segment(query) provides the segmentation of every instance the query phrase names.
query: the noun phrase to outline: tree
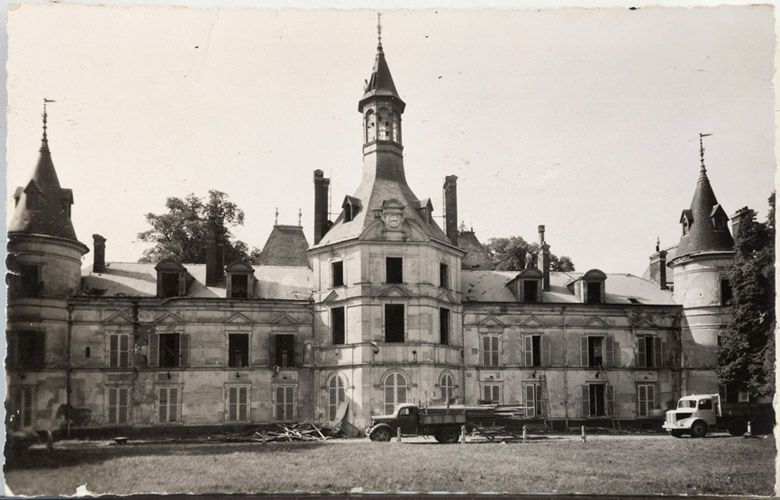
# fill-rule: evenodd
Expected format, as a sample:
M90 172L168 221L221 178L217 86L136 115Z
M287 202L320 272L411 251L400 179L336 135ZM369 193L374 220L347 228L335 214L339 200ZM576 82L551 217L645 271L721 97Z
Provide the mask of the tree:
M184 263L206 263L206 243L209 232L209 220L213 218L222 223L226 240L225 251L225 262L246 261L254 262L260 251L256 248L249 249L247 244L239 240L233 240L229 228L243 225L244 213L229 197L226 193L210 189L207 200L191 193L183 198L169 197L166 201L167 212L160 214L147 213L145 217L152 228L137 235L141 241L155 244L154 246L145 250L138 262L156 262L168 258Z
M517 236L507 238L491 238L485 246L493 267L497 270L518 271L524 269L529 258L531 259L530 266L536 266L536 252L540 249L537 243L529 243L521 237ZM574 264L570 258L565 256L559 257L551 253L550 258L550 271L574 271Z
M729 305L731 316L727 331L721 337L721 347L719 353L719 366L717 372L721 382L747 389L754 396L770 396L774 393L775 331L775 269L774 265L775 205L775 193L769 199L769 213L766 222L757 222L753 213L742 220L735 235L735 258L729 273L732 295Z

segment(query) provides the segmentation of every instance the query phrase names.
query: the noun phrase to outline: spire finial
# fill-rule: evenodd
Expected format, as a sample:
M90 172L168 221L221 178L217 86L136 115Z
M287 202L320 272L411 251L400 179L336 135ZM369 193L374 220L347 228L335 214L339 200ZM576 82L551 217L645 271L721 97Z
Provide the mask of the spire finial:
M706 173L706 169L704 161L704 155L705 149L703 145L703 138L706 137L713 135L711 133L703 134L704 133L699 133L700 139L700 155L701 167L700 172L702 173Z
M377 50L382 51L381 30L381 13L377 13L377 29L378 43Z
M658 252L660 251L660 237L657 236L656 245L655 249L657 253Z
M43 100L42 129L43 128L42 138L41 151L48 151L47 125L47 103L52 103L56 101L45 98Z
M275 226L278 225L278 219L279 211L277 206L275 209L275 217L274 224Z
M299 227L302 226L302 210L303 209L299 208L298 217L298 225Z

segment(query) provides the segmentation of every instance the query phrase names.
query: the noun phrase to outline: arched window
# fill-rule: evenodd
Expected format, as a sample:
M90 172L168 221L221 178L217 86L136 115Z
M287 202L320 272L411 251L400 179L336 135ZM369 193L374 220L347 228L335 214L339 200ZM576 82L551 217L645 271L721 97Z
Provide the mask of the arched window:
M366 114L365 125L365 143L376 141L376 117L373 110L369 110Z
M440 377L440 381L439 383L441 390L441 394L445 402L445 403L451 401L454 395L454 381L452 375L448 372L443 372Z
M401 121L399 113L393 113L392 118L392 140L401 145Z
M393 414L396 405L406 403L407 399L407 388L408 384L405 376L399 373L392 373L386 377L384 383L384 414Z
M346 385L341 375L337 374L332 376L328 384L328 390L329 394L328 403L328 415L330 422L336 419L338 409L341 404L345 402L345 389Z
M381 108L378 113L377 117L378 123L377 125L378 129L378 140L391 140L391 120L392 120L390 112L387 108Z

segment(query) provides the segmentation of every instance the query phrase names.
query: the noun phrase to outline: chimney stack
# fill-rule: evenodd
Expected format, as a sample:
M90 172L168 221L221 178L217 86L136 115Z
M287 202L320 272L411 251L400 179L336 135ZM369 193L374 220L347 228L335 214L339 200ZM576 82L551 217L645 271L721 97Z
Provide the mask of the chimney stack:
M650 256L650 279L656 282L661 290L668 290L667 281L667 252L660 249L660 240L658 240L656 244L656 253Z
M550 291L550 246L545 241L545 225L538 225L539 243L539 249L537 252L537 268L543 272L543 291Z
M315 188L314 199L314 245L318 244L329 229L328 218L328 199L330 179L325 177L322 170L318 169L314 171L314 184Z
M105 263L105 245L106 239L98 234L93 234L93 245L94 249L93 262L93 273L104 273L106 268Z
M458 246L458 227L457 223L458 219L457 206L457 176L451 175L445 177L443 189L444 193L445 215L445 231L447 236L454 245Z
M746 206L741 208L734 213L731 218L731 223L732 235L735 240L737 238L740 225L743 222L751 220L755 217L755 212L751 209Z
M222 224L222 220L215 216L209 216L206 252L206 286L216 286L224 283L224 250L225 244L224 237L225 233Z

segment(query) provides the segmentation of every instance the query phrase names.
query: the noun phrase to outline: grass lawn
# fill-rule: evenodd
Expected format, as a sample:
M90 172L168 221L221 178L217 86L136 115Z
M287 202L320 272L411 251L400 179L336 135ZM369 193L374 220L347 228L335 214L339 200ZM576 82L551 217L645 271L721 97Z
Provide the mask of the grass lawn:
M732 494L773 495L775 446L773 440L718 437L699 439L678 439L662 436L622 438L597 437L584 444L571 438L538 439L524 444L496 444L478 443L443 445L429 443L307 442L258 444L138 445L93 447L76 449L31 450L6 467L6 483L14 494L36 495L71 494L84 482L92 493L177 492L280 492L284 491L343 492L359 487L365 491L448 491L533 493L646 494Z

